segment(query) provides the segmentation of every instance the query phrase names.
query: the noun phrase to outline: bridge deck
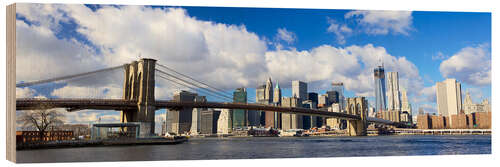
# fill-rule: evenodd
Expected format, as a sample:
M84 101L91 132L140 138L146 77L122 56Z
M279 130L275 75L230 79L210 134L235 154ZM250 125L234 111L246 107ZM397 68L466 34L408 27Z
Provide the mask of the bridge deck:
M157 100L153 105L158 109L172 109L185 107L196 108L210 108L233 109L242 109L260 111L268 111L284 113L299 114L318 116L341 118L349 120L357 120L362 119L357 115L353 115L345 113L332 112L316 109L312 109L292 107L285 107L256 104L230 103L210 102L183 102L163 100ZM69 111L88 109L107 110L115 110L136 109L138 101L118 99L44 99L22 98L20 99L16 99L16 110L29 110L47 108L65 108ZM390 125L403 125L399 123L372 117L367 117L368 122L380 123Z

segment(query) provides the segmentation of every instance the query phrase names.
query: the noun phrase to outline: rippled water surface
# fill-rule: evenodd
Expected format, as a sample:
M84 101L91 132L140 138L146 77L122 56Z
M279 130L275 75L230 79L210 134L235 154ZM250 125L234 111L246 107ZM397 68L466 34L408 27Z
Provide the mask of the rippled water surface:
M186 143L175 145L153 145L133 146L99 147L72 148L17 151L17 162L61 162L84 161L116 161L131 160L135 161L146 160L188 160L211 159L237 159L270 158L321 157L377 156L431 155L476 154L491 154L491 135L472 135L470 136L378 136L356 137L328 137L282 138L208 138L192 139Z

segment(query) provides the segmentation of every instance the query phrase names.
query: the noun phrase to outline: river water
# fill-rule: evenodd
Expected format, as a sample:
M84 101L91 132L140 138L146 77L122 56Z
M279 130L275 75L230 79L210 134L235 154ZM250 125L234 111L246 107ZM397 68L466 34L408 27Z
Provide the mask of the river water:
M301 138L293 137L288 138L268 137L240 138L199 138L191 139L186 143L175 145L150 145L132 146L94 147L51 149L17 151L17 162L69 162L108 161L133 161L156 160L189 160L212 159L250 159L259 158L336 157L367 156L398 156L421 155L445 155L468 154L491 154L491 135L483 135L445 136L413 136L377 136L355 137L305 137Z

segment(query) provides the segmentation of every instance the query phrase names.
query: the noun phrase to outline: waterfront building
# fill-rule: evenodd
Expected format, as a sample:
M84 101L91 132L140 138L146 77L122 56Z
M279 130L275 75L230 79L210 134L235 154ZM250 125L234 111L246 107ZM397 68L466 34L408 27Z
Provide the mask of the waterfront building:
M266 99L266 85L260 85L256 90L256 97L257 103L261 104L265 104L267 105L269 101L269 99ZM265 125L265 112L259 111L255 111L256 115L256 126Z
M282 130L297 129L302 129L302 115L297 114L293 114L283 113L282 116ZM301 100L300 102L298 97L283 97L282 100L282 106L285 107L298 107L302 106Z
M479 112L490 112L491 110L491 106L489 103L488 99L484 99L482 102L482 103L477 104L473 102L469 92L467 91L463 106L463 109L465 114L469 114Z
M312 107L315 109L319 108L318 107L318 93L313 92L309 92L308 95L308 100L311 100L313 105ZM312 116L312 122L316 122L316 124L313 124L312 128L313 127L322 127L323 125L323 119L325 118L318 116Z
M401 103L399 87L399 81L398 72L387 72L386 76L387 86L387 92L388 110L401 110Z
M230 109L221 109L217 123L217 134L228 134L232 132L232 122L231 118L232 118L230 114L233 111Z
M205 110L201 111L201 129L200 133L203 134L215 134L219 131L217 131L218 125L218 121L221 111L212 109L207 109L209 110Z
M342 129L343 127L342 120L338 118L328 117L330 118L326 118L326 126L330 127L330 129ZM342 112L341 107L339 103L334 103L329 107L328 108L328 112Z
M378 66L378 67L374 69L374 75L375 87L375 91L376 107L375 105L376 112L378 112L386 110L386 97L385 78L384 67L382 66Z
M201 119L201 112L205 110L207 110L207 108L193 108L192 117L192 123L190 131L191 134L194 135L199 134L201 129L200 123ZM194 100L196 102L205 102L207 101L205 96L196 96Z
M401 111L400 118L401 122L406 123L412 124L410 123L414 122L412 121L412 117L411 114L406 111Z
M299 98L300 103L301 102L305 100L307 100L307 83L301 81L295 80L296 81L292 81L292 96Z
M318 118L317 116L305 115L304 115L302 119L303 119L303 128L305 129L309 129L314 127L318 127L317 124ZM306 100L302 102L302 107L305 108L316 109L317 104L311 100ZM319 127L321 127L320 125Z
M248 118L247 110L241 109L234 109L232 112L232 122L233 128L241 128L247 126L247 122ZM236 103L241 103L246 104L247 102L247 95L246 88L242 88L244 87L240 88L237 88L233 93L233 102Z
M177 134L184 134L190 131L191 130L192 118L192 114L193 108L185 107L183 107L183 108L175 110L168 110L166 116L167 114L167 119L170 124L169 129L168 127L169 132L171 132ZM192 93L187 91L182 91L177 93L176 93L173 98L175 101L188 102L194 102L194 100L197 95L196 93Z
M438 113L443 116L446 116L451 117L451 115L455 115L459 114L462 108L461 84L454 79L446 79L445 81L436 83L436 91L437 103ZM453 124L453 121L450 121L450 124Z

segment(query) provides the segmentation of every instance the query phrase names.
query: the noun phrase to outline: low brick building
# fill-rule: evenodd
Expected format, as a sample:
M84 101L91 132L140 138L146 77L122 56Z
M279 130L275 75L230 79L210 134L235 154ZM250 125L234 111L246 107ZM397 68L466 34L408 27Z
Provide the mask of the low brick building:
M432 124L431 117L429 114L419 114L421 115L417 115L417 128L420 129L430 129L432 128Z
M49 131L44 133L44 136L43 141L52 141L67 140L72 140L73 136L73 131ZM41 141L43 140L40 140L40 135L39 131L16 131L16 142L19 143L28 143L30 142Z

